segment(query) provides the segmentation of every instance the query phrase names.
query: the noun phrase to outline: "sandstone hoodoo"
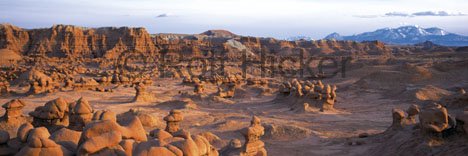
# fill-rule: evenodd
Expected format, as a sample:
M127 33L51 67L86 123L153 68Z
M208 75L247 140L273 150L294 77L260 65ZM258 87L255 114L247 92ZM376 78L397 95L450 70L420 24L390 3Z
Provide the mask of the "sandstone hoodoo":
M234 83L229 83L223 86L218 86L218 89L217 96L224 98L230 98L234 97L236 84Z
M68 128L75 130L79 130L81 131L82 129L86 124L91 122L93 115L94 111L90 104L89 103L85 98L82 97L74 103L70 104L69 109L69 124Z
M137 85L136 84L135 91L136 89L136 94L134 99L132 100L135 102L150 102L154 101L154 97L150 91L149 93L146 89L146 88L145 84L141 83Z
M26 119L26 118L23 114L22 110L26 105L26 103L19 99L15 99L8 102L1 106L5 109L5 113L4 115L1 119L7 122L8 123L21 121L25 121Z
M332 85L324 85L321 80L315 81L303 81L301 82L296 79L292 79L294 80L283 82L279 87L279 93L277 96L276 101L288 101L290 106L293 111L304 112L313 111L312 107L318 108L321 112L331 111L335 111L334 106L335 102L337 101L337 97L336 92L337 88L336 85L330 86Z
M48 128L52 132L59 129L63 127L67 127L69 124L69 106L67 101L62 98L57 98L57 99L49 101L43 106L36 107L34 111L29 113L29 115L33 117L33 121L32 124L36 127L41 127L43 126Z
M245 137L245 141L244 145L241 145L239 140L235 139L236 140L231 140L231 142L228 146L223 149L221 155L226 155L231 156L235 155L248 156L266 156L267 152L265 148L264 149L265 144L264 142L260 140L260 137L264 135L264 128L261 124L260 121L261 121L258 117L254 116L253 116L251 121L251 125L248 127L241 130L241 134Z
M242 148L242 150L241 155L250 156L266 156L267 152L264 147L264 142L260 140L260 137L264 135L264 127L261 125L259 117L253 116L252 119L250 127L249 127L245 129L241 132L245 139L245 144Z
M50 77L46 75L42 72L37 69L30 69L30 70L20 75L19 78L20 83L24 83L25 82L29 83L30 86L28 94L34 94L47 93L54 92L56 88L57 83L53 81Z
M183 119L184 118L181 111L179 110L171 110L169 115L163 118L166 122L166 126L165 131L169 132L170 133L174 133L178 131L179 131L180 127L180 123Z

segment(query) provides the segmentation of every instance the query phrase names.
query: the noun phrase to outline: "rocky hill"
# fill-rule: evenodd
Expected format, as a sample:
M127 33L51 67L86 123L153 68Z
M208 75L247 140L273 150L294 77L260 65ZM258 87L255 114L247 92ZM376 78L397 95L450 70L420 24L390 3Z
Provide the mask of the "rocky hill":
M207 31L206 31L202 33L201 34L201 35L205 35L214 37L218 37L233 38L237 36L239 36L229 31L225 30L209 30Z

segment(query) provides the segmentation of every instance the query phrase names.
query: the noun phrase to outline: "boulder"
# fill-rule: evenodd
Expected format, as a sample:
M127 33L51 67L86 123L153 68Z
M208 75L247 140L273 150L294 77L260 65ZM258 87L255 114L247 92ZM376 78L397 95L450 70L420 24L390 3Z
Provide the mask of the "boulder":
M24 147L15 155L20 156L47 156L51 155L64 156L69 156L73 155L72 152L71 152L62 146L54 142L53 140L49 139L50 135L46 127L40 127L30 130L29 134L27 138L27 146Z
M449 127L449 121L447 109L443 107L439 104L428 104L430 105L424 107L420 112L419 114L419 118L421 129L424 134L434 134L441 133L441 132Z
M76 153L76 151L78 147L78 143L80 139L81 133L81 132L65 128L63 128L51 134L50 139L61 145L70 151L74 153Z

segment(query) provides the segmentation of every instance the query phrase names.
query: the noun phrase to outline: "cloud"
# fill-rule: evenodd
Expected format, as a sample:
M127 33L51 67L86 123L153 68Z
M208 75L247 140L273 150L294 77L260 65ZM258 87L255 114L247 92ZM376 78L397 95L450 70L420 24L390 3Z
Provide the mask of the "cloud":
M416 16L466 16L466 14L458 13L449 13L445 11L440 11L436 12L432 11L426 11L422 12L416 12L411 15Z
M172 14L168 13L165 13L161 14L155 17L158 18L163 18L172 16Z
M390 13L386 13L385 16L396 16L405 17L412 16L410 14L402 12L388 12Z
M467 14L461 13L450 13L446 11L422 11L420 12L409 13L403 12L390 12L386 13L383 15L355 15L352 17L365 18L369 18L386 17L410 17L429 16L435 16L439 17L454 16L467 16Z

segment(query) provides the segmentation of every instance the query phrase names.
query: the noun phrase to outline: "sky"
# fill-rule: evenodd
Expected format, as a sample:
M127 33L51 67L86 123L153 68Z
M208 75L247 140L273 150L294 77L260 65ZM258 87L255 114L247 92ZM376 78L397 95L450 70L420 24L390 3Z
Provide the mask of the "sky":
M92 27L115 26L145 27L151 33L173 33L196 34L212 29L224 29L240 35L282 38L294 36L307 36L316 39L320 39L331 33L336 32L342 35L351 35L388 27L393 28L406 25L417 25L423 27L438 27L450 32L468 36L468 0L462 0L189 0L72 0L0 0L0 23L8 23L25 28L41 28L50 27L55 24L65 24Z

